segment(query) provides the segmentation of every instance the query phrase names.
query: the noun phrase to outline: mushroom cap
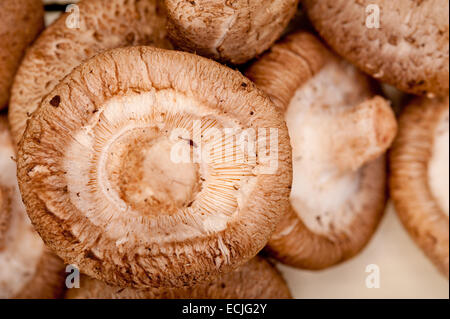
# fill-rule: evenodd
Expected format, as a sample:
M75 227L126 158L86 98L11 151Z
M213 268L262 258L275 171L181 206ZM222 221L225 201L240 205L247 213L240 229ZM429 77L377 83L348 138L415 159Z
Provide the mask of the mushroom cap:
M0 43L3 43L0 47L0 110L6 107L10 96L10 92L15 74L26 49L44 27L44 12L41 0L24 0L20 1L14 0L2 0L0 3Z
M329 224L330 232L318 232L300 218L297 210L291 205L268 244L266 249L271 256L288 265L298 268L316 270L324 269L347 260L358 254L369 242L377 228L384 212L386 201L386 171L385 158L381 157L367 165L360 171L359 190L347 204L348 208L347 216L336 216ZM319 211L317 216L321 216Z
M61 260L48 250L30 223L21 200L16 177L16 165L12 158L15 151L9 133L6 117L2 116L0 120L0 270L0 298L55 298L62 297L64 281L64 266Z
M135 0L83 0L76 4L79 11L68 12L64 14L44 31L28 51L16 75L12 90L9 111L9 120L14 141L17 145L21 138L25 129L27 120L38 107L43 97L52 91L59 82L77 66L84 61L105 50L120 47L136 45L150 45L167 49L172 48L170 42L166 37L166 15L159 0L147 0L143 1ZM74 24L79 17L79 24Z
M289 289L280 273L267 261L262 258L257 256L236 270L221 276L212 282L197 285L192 287L176 288L157 288L145 289L121 288L109 286L100 281L84 276L81 280L79 289L69 289L65 298L72 299L285 299L292 298Z
M416 98L404 110L399 121L399 134L394 143L390 155L390 191L398 216L415 241L441 272L448 278L449 274L449 225L448 212L444 211L448 208L448 124L449 98L435 98L437 99ZM447 178L446 208L433 188L433 182L430 178L435 143L440 123L446 124L447 143L446 147L447 155L447 172L441 170L439 178L443 179Z
M145 47L129 47L110 51L99 55L79 66L46 97L29 122L18 151L18 173L22 195L30 217L44 241L68 263L77 265L83 273L116 286L151 287L180 287L211 279L222 273L231 271L252 258L263 248L288 205L289 189L292 180L291 153L286 125L269 98L240 73L207 59L192 54ZM229 128L243 133L254 130L257 143L254 156L230 142L235 137L242 137L233 133L223 144L231 153L211 158L210 162L177 162L173 155L174 146L188 149L188 155L201 147L219 145L216 139L207 140L210 132ZM197 144L197 139L178 134L177 129L183 129L190 133L196 124L203 139ZM268 136L266 128L273 129L277 134ZM262 143L270 137L270 143ZM265 156L270 151L273 156Z
M374 95L369 80L352 66L334 56L310 33L298 32L285 38L248 69L247 76L255 82L257 86L267 93L279 108L285 112L293 149L293 169L294 179L291 197L291 204L268 244L267 251L278 260L295 267L311 269L322 269L347 259L358 253L371 238L383 214L386 200L386 175L384 153L394 138L397 129L395 117L388 103L380 97L370 98Z
M280 36L297 10L298 0L238 0L234 1L204 0L189 1L177 0L165 0L168 14L168 29L169 35L174 44L183 50L195 53L223 62L228 62L234 64L243 64L268 49Z
M339 54L370 75L392 85L405 92L421 95L431 94L438 95L448 95L449 85L449 2L445 0L420 1L346 0L304 0L304 6L314 26L329 45ZM377 13L368 5L377 6L380 10L380 28L370 28L366 26L366 19L371 20Z

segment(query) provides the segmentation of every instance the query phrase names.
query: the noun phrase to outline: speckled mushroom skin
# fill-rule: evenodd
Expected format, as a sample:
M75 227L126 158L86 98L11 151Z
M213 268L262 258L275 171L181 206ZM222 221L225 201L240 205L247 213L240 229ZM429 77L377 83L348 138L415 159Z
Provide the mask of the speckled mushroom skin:
M0 123L0 250L0 269L4 276L0 276L0 298L34 299L61 298L64 292L64 266L61 259L47 249L33 229L27 218L14 180L11 181L9 177L4 178L14 164L6 161L13 161L10 157L15 151L9 133L6 117L0 116Z
M157 288L141 290L129 288L120 288L109 286L104 283L86 276L82 277L79 289L72 289L67 292L66 298L71 299L286 299L291 298L290 291L280 273L271 264L260 257L256 257L236 270L221 276L216 280L212 282L191 287L181 288Z
M42 0L2 0L0 3L0 99L0 110L6 107L10 96L10 92L14 76L27 47L31 43L44 27L44 21L43 16L44 14Z
M416 242L441 272L448 278L449 274L449 220L443 209L433 195L429 182L428 171L434 143L435 129L444 113L449 110L449 101L448 97L434 99L418 98L414 100L406 107L399 120L399 134L394 143L390 155L390 191L398 214L403 224Z
M394 115L381 97L370 99L373 95L370 81L362 74L358 72L347 63L337 58L329 51L311 34L304 32L297 32L279 42L267 53L247 70L246 75L256 83L262 90L266 92L281 110L286 111L297 90L311 86L310 92L305 96L315 96L316 100L310 102L325 109L342 108L342 104L349 107L371 103L374 109L385 110L379 114L375 131L383 132L370 140L366 140L364 135L358 136L359 132L363 132L360 127L341 127L340 134L350 143L342 145L341 151L337 151L335 161L341 163L336 167L342 167L343 172L354 171L359 173L359 188L346 203L346 208L323 214L319 211L298 212L292 204L287 210L275 233L271 238L266 249L270 254L282 262L295 267L310 269L322 269L346 260L355 255L367 244L377 227L384 211L386 199L386 170L385 159L379 150L385 150L392 141L396 132L396 125ZM341 101L336 98L335 105L317 91L321 85L327 87L331 95L336 97L341 94L334 90L343 90L341 82L351 86ZM312 81L323 72L332 72L323 75L322 79L334 79L331 84L327 82L312 85ZM372 126L366 120L362 113L360 118L354 116L354 124L360 122L362 126ZM377 145L372 155L363 153L372 147L369 145ZM297 157L294 146L293 154L295 163ZM348 151L352 156L340 156Z
M61 79L82 62L105 50L123 46L138 45L150 45L168 49L172 47L166 36L165 24L166 20L165 11L158 0L89 0L87 1L80 1L77 5L79 9L79 28L68 28L76 17L70 12L64 14L43 32L27 53L17 73L12 90L9 114L9 120L14 141L18 144L25 128L27 119L37 108L43 97L51 91Z
M421 95L448 95L449 85L449 2L445 0L418 1L412 0L389 1L379 0L304 0L303 3L311 20L321 35L334 50L364 71L374 77L392 85L405 92ZM380 6L380 28L366 28L366 18L370 12L366 14L366 9L369 4Z
M78 67L55 88L43 101L40 107L32 116L18 152L18 173L22 195L32 221L45 242L67 262L79 266L82 272L117 286L150 287L180 287L209 280L234 269L252 258L263 248L288 205L289 187L291 183L291 152L286 124L268 97L255 87L253 83L239 73L210 60L186 53L143 47L131 47L110 51L99 55ZM102 211L101 206L111 204L94 190L81 202L77 198L88 195L73 193L73 187L83 176L73 176L73 184L67 184L71 177L66 173L81 163L90 162L88 158L76 159L85 149L72 155L68 149L74 145L74 137L77 133L103 131L102 113L109 112L107 106L112 99L124 99L134 97L154 96L167 105L167 113L161 113L148 125L155 125L161 116L172 116L171 108L180 107L174 116L182 116L186 112L205 112L214 118L230 121L242 128L275 128L278 133L278 168L270 175L259 170L262 164L259 159L249 176L237 177L236 188L227 186L228 202L233 210L227 213L226 222L216 231L217 225L203 223L219 214L220 205L211 211L206 208L198 211L196 200L181 211L169 215L162 211L151 215L126 213L113 208ZM214 201L224 201L220 193L216 196L205 193L201 205L214 205ZM76 208L90 203L100 210L94 214ZM191 99L196 102L191 106L177 103L177 99ZM93 168L88 177L95 182L97 169ZM160 106L148 101L149 111ZM229 173L225 167L224 173L217 172L225 178ZM214 192L205 184L205 192ZM97 165L95 155L91 162ZM179 231L188 227L189 232ZM130 173L140 168L131 168ZM123 112L132 107L131 103Z
M234 64L240 64L244 63L265 51L278 39L295 13L297 8L298 0L234 0L230 1L218 0L199 0L195 1L173 0L165 0L168 14L168 27L169 35L176 46L183 50L195 53L223 62Z

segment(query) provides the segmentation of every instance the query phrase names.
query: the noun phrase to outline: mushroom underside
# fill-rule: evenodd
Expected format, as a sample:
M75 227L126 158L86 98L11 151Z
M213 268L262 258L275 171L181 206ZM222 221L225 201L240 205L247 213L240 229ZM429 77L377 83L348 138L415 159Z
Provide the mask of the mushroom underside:
M9 134L6 119L1 116L0 121L0 249L0 298L53 298L60 297L63 291L63 281L62 277L63 269L62 261L47 250L41 239L34 230L29 220L22 203L17 183L16 172L15 153L11 138Z
M0 4L0 40L2 44L0 48L0 110L7 106L14 77L23 56L28 46L42 30L44 26L44 13L42 1L38 0L23 0L19 2L15 0L2 0Z
M386 193L386 171L385 158L381 157L362 168L359 173L357 190L350 194L350 198L333 211L328 211L323 214L319 211L308 209L299 211L294 202L287 212L287 217L280 222L275 233L271 238L266 249L272 256L286 264L299 268L317 270L326 268L344 261L358 254L367 244L376 230L383 215L387 198Z
M185 53L144 47L131 47L110 51L99 55L78 67L45 98L37 112L33 114L19 148L18 165L21 190L31 218L44 241L68 263L76 265L86 274L116 286L151 287L180 287L212 279L221 273L229 272L247 261L263 248L288 202L291 168L289 140L285 124L269 99L240 74L209 60ZM230 141L244 133L244 140L249 141L255 132L256 155ZM211 155L197 163L191 157L199 148ZM190 134L196 131L203 140L198 141ZM231 128L231 138L220 133ZM270 141L270 132L275 132Z
M390 155L390 192L398 215L403 224L413 238L440 271L448 278L449 270L449 257L448 253L449 239L448 208L448 191L445 195L445 188L448 189L448 178L445 174L448 170L448 97L437 99L416 99L407 106L400 118L400 130ZM441 144L440 136L447 140L446 146ZM435 146L443 146L437 151ZM435 188L444 188L438 191Z
M253 0L247 1L239 0L230 2L204 0L196 1L165 0L168 13L168 34L176 46L186 51L193 52L216 60L233 64L242 64L262 53L272 45L281 34L295 13L297 8L298 0Z

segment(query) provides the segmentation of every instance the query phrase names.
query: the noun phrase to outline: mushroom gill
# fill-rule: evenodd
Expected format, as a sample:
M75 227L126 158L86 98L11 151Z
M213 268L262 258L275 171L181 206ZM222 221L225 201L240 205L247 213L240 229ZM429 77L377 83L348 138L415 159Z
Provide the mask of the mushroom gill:
M289 187L291 183L291 154L287 129L282 117L268 98L240 73L204 58L186 53L143 47L130 47L110 51L99 55L76 68L45 98L30 120L19 148L18 163L20 186L30 217L46 243L68 263L77 265L87 275L116 286L149 287L179 287L209 280L234 269L252 258L263 248L288 205Z
M0 117L0 270L0 298L53 298L61 296L63 289L63 263L47 249L39 236L34 230L26 214L18 188L16 175L16 165L13 159L15 150L8 131L6 118Z
M190 287L176 288L160 288L142 289L124 288L109 286L102 282L85 276L81 277L80 285L80 289L69 289L66 295L66 299L286 299L291 298L290 291L280 273L268 262L260 257L256 257L232 272L223 275L214 281Z
M44 31L28 51L17 73L12 90L8 116L14 141L17 145L21 138L25 129L27 120L38 107L43 97L50 93L57 84L78 65L84 61L105 50L118 47L138 45L149 45L168 49L172 47L166 36L166 17L165 12L159 0L83 0L77 3L78 11L64 14Z
M388 102L379 96L374 96L370 81L352 66L334 56L313 36L305 32L298 32L284 39L250 67L247 74L285 113L293 150L293 183L290 197L291 205L268 244L268 251L276 258L287 264L301 268L321 269L343 261L357 254L368 243L380 220L384 209L386 197L385 183L386 177L384 153L395 137L397 126L394 114Z
M449 185L448 167L449 163L449 101L447 97L435 99L416 98L407 106L401 115L399 123L399 134L394 143L390 156L390 190L396 210L403 224L416 242L436 266L442 274L448 277L449 273L449 221L448 217Z

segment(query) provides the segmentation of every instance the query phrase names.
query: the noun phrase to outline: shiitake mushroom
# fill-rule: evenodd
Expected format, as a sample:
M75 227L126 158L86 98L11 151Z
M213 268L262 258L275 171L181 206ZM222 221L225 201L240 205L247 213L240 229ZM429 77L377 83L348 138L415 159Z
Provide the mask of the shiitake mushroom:
M212 282L197 285L192 287L174 288L159 288L143 289L123 288L110 286L100 281L84 276L80 279L80 288L67 290L66 298L71 299L286 299L291 298L290 291L280 273L267 261L262 258L257 256L236 270L221 276Z
M180 287L213 279L219 275L233 270L254 257L265 245L288 205L289 189L292 180L291 151L286 124L270 99L243 75L211 60L187 53L137 46L108 51L93 58L76 68L47 95L29 121L18 151L18 174L20 187L29 216L44 241L68 263L77 265L87 275L116 286L151 287ZM212 153L208 161L177 162L172 156L174 147L181 147L189 155L197 149L213 149L217 148L223 153ZM252 131L256 145L251 152L234 141ZM207 139L211 132L221 131L231 129L232 134L222 139ZM200 142L191 137L197 123ZM189 136L179 135L182 128Z
M371 82L351 65L331 53L311 34L301 31L290 35L277 44L250 67L246 73L275 103L285 114L293 149L293 182L291 196L291 204L268 244L267 251L282 262L299 268L322 269L343 261L357 254L367 243L372 236L383 214L386 200L386 171L384 154L394 139L397 129L396 119L388 102L379 96L375 96Z
M27 47L31 43L44 27L44 12L41 0L2 0L0 3L0 99L0 110L6 107L10 96L10 92L14 77L18 67Z
M442 98L429 99L425 98L416 98L407 106L401 115L399 122L399 134L394 143L390 155L390 191L397 212L403 224L417 243L437 267L442 274L449 277L449 132L449 101L448 97Z

